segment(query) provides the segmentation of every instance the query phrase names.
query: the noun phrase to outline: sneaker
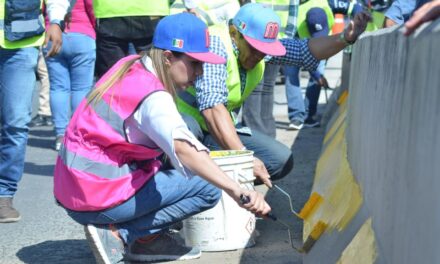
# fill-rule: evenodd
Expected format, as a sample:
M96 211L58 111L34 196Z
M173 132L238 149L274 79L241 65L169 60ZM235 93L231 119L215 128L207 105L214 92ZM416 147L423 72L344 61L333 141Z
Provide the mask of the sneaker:
M53 123L50 116L45 116L37 114L33 119L32 119L29 125L30 127L47 126L52 126L53 124Z
M56 151L59 151L61 147L64 137L65 136L59 135L61 136L57 136L56 139L54 147Z
M0 223L4 223L15 222L19 221L21 218L20 213L14 208L13 207L12 201L12 197L0 197Z
M305 120L304 125L304 127L312 128L313 127L319 127L321 122L317 121L311 117L309 117Z
M85 234L94 255L97 263L102 264L108 264L117 263L123 260L124 248L124 244L121 238L116 235L111 225L86 225L84 228Z
M288 127L288 130L299 130L303 127L304 123L302 121L298 120L297 121L296 119L291 121Z
M201 255L201 251L197 248L187 247L177 241L177 240L174 236L167 232L159 234L151 235L146 239L149 241L136 240L129 248L127 255L127 259L131 261L146 262L152 261L183 260L187 260L199 258Z

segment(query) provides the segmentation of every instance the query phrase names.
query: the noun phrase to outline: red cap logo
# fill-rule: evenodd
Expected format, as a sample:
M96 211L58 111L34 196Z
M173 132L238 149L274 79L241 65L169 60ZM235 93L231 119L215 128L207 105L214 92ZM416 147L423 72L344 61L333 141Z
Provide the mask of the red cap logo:
M205 43L207 48L209 48L210 44L210 40L209 31L207 28L205 31Z
M271 39L276 39L277 35L278 35L279 27L278 23L274 22L271 22L267 23L265 32L264 37L264 38Z

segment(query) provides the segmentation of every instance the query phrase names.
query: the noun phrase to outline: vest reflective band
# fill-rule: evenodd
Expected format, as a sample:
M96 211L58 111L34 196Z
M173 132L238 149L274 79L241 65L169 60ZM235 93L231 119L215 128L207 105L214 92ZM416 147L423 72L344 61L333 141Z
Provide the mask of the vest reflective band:
M281 23L281 27L279 31L278 38L282 38L285 37L285 33L288 20L289 16L290 6L290 0L256 0L255 3L260 3L265 6L274 10L279 17L280 17Z
M109 18L114 17L137 16L166 16L170 14L169 4L168 0L143 1L135 0L93 0L93 5L94 13L96 18Z
M156 159L162 153L158 150L128 142L125 132L125 121L133 114L144 99L152 93L164 89L159 80L151 73L146 70L138 60L130 68L123 78L111 87L98 102L89 104L84 100L79 106L67 128L64 141L56 162L54 177L54 194L58 201L66 208L77 211L95 211L110 208L131 198L159 169L162 163ZM137 56L130 56L119 61L102 78L97 85L111 77L122 64L128 61L140 58Z
M8 41L5 37L5 4L6 6L5 0L0 0L0 47L6 49L15 49L29 47L37 46L41 46L44 42L44 33L35 36L20 40L14 41ZM34 18L29 20L13 21L12 24L14 31L18 33L22 32L26 32L34 30L39 21L36 21ZM40 1L40 11L42 6L42 1ZM42 19L42 24L44 27L44 22Z
M233 118L232 112L241 106L246 98L247 98L259 83L263 77L264 69L264 61L262 61L255 66L252 70L247 71L245 88L242 94L241 89L241 85L238 61L234 53L230 35L227 27L222 25L217 25L215 26L209 27L209 31L212 36L219 36L225 47L228 55L227 62L227 75L226 84L228 91L227 104L227 108ZM208 129L204 119L198 109L195 96L195 91L194 87L191 87L186 90L178 94L177 105L179 112L192 116L199 124L204 131L208 131Z
M300 39L309 38L310 34L307 26L306 19L307 12L312 8L317 7L319 7L323 9L327 15L327 20L329 28L329 36L331 33L331 28L333 27L334 21L334 16L331 8L329 5L327 0L310 0L302 4L300 4L298 14L298 34Z
M195 9L199 15L202 20L209 26L211 26L217 24L221 22L217 17L211 10L217 9L222 7L228 4L232 1L237 1L235 0L210 0L208 1L200 1ZM179 13L187 11L186 10L186 8L182 1L183 0L176 0L171 6L170 10L170 14L175 14Z

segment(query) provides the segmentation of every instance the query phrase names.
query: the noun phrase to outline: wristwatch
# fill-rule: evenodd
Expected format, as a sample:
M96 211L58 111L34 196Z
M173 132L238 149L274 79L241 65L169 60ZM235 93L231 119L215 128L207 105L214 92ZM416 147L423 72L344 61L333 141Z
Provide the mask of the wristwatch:
M351 45L355 43L356 41L357 40L349 41L345 38L345 35L346 31L344 30L339 36L339 40L343 42L348 45Z
M64 32L65 28L65 24L64 20L60 20L57 19L53 20L49 23L51 24L55 24L59 26L62 32Z

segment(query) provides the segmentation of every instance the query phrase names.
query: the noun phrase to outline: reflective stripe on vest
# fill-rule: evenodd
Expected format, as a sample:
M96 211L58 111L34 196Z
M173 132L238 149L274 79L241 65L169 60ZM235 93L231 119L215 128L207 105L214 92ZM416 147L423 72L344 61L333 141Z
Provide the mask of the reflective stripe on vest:
M165 16L170 15L169 0L142 1L136 0L93 0L93 6L95 17L98 18L124 17L131 16Z
M299 7L297 24L298 26L298 34L300 39L308 38L311 36L308 29L306 21L306 16L308 11L312 8L318 7L322 8L325 12L327 16L327 20L329 28L329 36L331 33L331 28L333 27L334 21L334 16L330 6L329 5L327 0L310 0L301 4Z
M6 6L5 0L0 0L0 47L7 49L14 49L30 47L34 47L41 46L44 42L44 32L41 34L20 40L14 41L10 41L5 38L5 30L4 32L5 24L5 4ZM32 31L36 27L34 22L38 22L38 20L33 19L26 21L27 20L19 21L13 21L12 24L14 26L13 31L20 33ZM25 29L24 26L29 25L33 28L31 29ZM42 6L42 1L40 1L40 11ZM44 28L44 23L42 23L42 24Z
M259 83L263 77L264 69L264 61L259 62L254 68L247 72L245 88L243 92L241 90L241 83L238 62L237 58L234 53L231 38L227 26L223 25L217 25L209 27L209 31L213 37L219 37L225 46L228 55L227 62L227 74L226 85L228 90L227 105L227 109L233 117L232 112L241 106L245 100ZM190 87L183 93L178 94L177 104L179 112L192 116L199 124L204 131L208 131L208 129L204 119L197 107L194 87Z
M103 178L112 179L118 178L126 175L134 171L136 169L131 169L129 165L125 164L120 167L119 166L101 163L97 163L97 162L77 154L66 149L63 144L61 151L60 149L59 155L65 165L70 169L74 169L80 171L98 176Z
M213 25L216 23L214 21L207 12L198 7L195 8L197 12L201 17L200 18L209 26ZM171 7L171 11L170 12L171 14L175 14L180 13L186 11L186 9L183 3L181 3L181 0L180 1L176 1Z
M118 133L121 137L126 138L126 137L123 126L120 125L125 121L118 115L118 114L114 112L110 106L103 100L98 101L100 102L95 103L91 103L90 105L95 112L97 114L108 124Z
M268 8L271 8L279 16L281 23L278 38L282 38L285 37L285 34L289 16L289 12L291 11L290 4L291 4L291 0L257 0L254 2L259 3Z

